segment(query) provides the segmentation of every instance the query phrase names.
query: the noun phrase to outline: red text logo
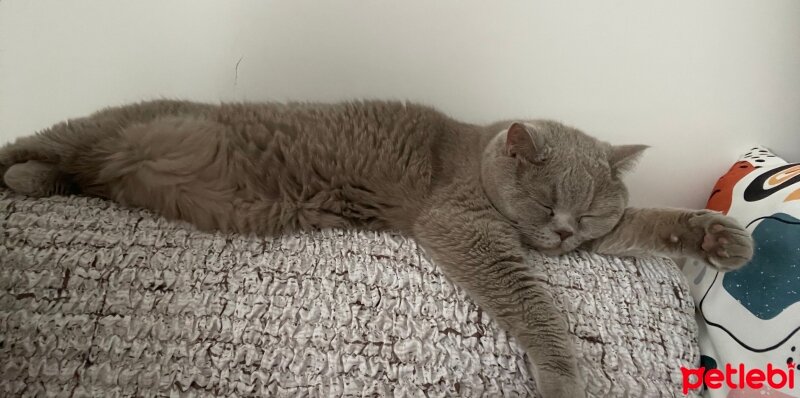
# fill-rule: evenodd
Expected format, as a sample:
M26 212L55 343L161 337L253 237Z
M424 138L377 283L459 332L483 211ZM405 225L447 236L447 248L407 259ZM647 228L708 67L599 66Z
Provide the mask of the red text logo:
M726 364L725 369L721 369L689 368L681 367L683 382L682 392L686 395L690 390L699 389L704 385L710 389L718 389L725 385L731 389L760 389L766 385L773 389L780 389L786 387L795 388L794 363L789 361L787 369L768 364L766 371L759 369L746 369L743 363L736 367Z

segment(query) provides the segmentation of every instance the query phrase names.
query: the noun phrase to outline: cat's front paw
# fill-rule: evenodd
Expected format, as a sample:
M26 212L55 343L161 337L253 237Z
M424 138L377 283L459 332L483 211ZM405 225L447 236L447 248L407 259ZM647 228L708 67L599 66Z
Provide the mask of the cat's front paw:
M753 254L753 243L750 232L745 229L734 219L717 212L704 210L696 213L688 219L689 226L695 231L697 237L701 237L698 242L701 256L708 264L720 271L731 271L740 268L749 262Z
M547 398L583 398L587 396L585 384L580 377L576 378L560 374L556 372L540 372L537 382L538 389L542 397Z

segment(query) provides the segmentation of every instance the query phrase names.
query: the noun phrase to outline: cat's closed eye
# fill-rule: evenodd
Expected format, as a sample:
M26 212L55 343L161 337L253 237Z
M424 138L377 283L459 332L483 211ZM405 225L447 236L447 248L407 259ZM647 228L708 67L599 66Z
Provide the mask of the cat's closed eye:
M544 209L549 212L549 214L551 217L555 215L553 208L550 206L548 206L537 200L534 200L537 205L538 205Z

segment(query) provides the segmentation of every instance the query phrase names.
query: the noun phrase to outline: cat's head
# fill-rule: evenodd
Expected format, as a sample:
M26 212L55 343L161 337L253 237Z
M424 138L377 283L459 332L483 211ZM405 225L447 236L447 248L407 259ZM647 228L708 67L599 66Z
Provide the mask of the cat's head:
M628 202L628 193L621 179L623 173L631 168L646 147L642 145L613 146L589 136L578 130L553 121L539 120L523 122L496 124L489 128L500 129L483 153L481 177L485 192L499 212L512 221L520 232L525 243L548 254L559 254L573 250L585 242L605 235L618 223Z

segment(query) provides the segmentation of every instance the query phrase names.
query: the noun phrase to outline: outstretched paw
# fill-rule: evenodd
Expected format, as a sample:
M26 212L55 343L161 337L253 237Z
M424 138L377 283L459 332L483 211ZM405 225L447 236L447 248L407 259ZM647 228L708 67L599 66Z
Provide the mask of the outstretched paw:
M587 396L585 385L582 380L561 376L546 375L542 374L537 382L540 393L543 398L583 398Z
M700 211L689 218L688 224L702 237L698 243L704 260L713 267L720 271L731 271L740 268L751 260L753 253L753 243L750 232L743 228L735 219L713 211Z

